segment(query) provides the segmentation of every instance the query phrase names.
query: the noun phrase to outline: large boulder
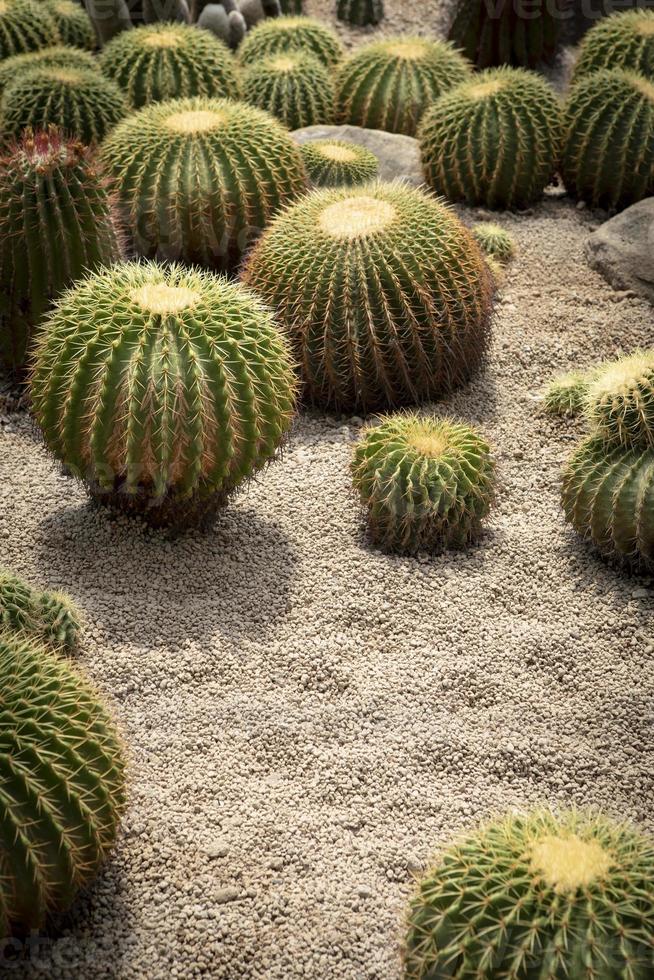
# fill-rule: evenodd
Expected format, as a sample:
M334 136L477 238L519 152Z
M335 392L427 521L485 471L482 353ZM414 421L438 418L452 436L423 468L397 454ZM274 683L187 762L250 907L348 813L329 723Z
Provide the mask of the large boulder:
M318 125L296 130L292 135L299 144L322 139L336 139L348 141L366 148L377 157L380 167L380 177L384 180L402 179L408 184L415 187L421 186L424 182L418 143L416 139L404 135L347 125L339 126Z
M631 289L654 303L654 197L644 200L630 207L602 225L589 238L586 245L586 255L591 266L601 272L615 289Z

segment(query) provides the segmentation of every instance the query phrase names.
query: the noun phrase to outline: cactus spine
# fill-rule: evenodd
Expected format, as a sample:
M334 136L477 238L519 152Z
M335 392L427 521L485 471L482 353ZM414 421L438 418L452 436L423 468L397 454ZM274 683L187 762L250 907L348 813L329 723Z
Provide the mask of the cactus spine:
M355 186L377 178L379 167L377 157L371 152L363 147L345 141L326 139L307 142L301 146L301 152L308 176L314 186L321 187Z
M312 54L323 64L328 67L335 65L342 57L343 51L340 41L334 32L319 21L308 17L300 16L283 16L260 22L246 37L238 52L239 61L244 65L254 64L267 57L298 51Z
M361 26L376 25L380 23L384 16L384 7L383 0L338 0L337 5L337 18L354 26Z
M244 72L243 88L245 101L269 112L292 130L321 123L327 124L333 122L334 104L334 88L328 69L313 56L302 52L292 52L268 57L258 63L247 66Z
M623 69L639 73L650 79L654 79L654 11L641 9L625 11L602 19L584 36L574 74L574 81L601 69Z
M559 40L565 0L536 0L528 4L517 3L513 0L496 0L491 4L484 0L458 0L449 39L462 50L466 57L482 69L504 65L535 67L542 62L551 60L556 52Z
M62 46L55 46L41 50L13 56L0 62L0 97L6 87L20 76L28 73L35 69L46 67L77 68L85 70L97 71L97 61L91 53L78 48Z
M60 39L56 23L47 3L30 0L3 0L0 4L0 60L19 54L37 50L57 44Z
M96 33L92 23L84 8L72 0L45 0L54 19L61 43L65 45L92 51L97 45Z
M69 598L60 593L36 590L19 578L8 572L0 571L0 629L29 635L55 648L74 649L77 645L80 628L80 615Z

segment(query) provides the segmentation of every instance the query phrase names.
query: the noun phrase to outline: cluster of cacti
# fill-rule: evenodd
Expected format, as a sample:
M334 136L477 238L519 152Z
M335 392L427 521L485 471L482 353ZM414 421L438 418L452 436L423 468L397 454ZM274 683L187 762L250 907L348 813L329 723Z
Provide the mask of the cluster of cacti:
M362 187L315 190L278 216L253 249L244 268L244 279L272 306L294 346L311 402L341 409L367 409L440 397L467 380L482 361L488 339L494 289L485 261L476 243L452 211L427 193L399 184L373 183Z
M368 527L372 541L386 550L407 553L465 547L479 536L483 520L489 512L494 499L495 467L488 445L482 436L466 425L452 420L426 417L411 413L389 416L365 430L355 449L351 470L354 486L366 511Z
M654 842L631 827L598 815L570 812L556 815L547 811L509 817L486 826L447 849L421 882L411 904L405 954L405 980L435 980L439 978L492 980L502 977L524 980L528 978L583 978L646 980L652 976L654 957L654 906L651 899L654 876Z
M120 259L120 242L112 215L108 192L89 151L77 143L63 139L56 131L26 135L0 163L0 361L11 369L20 370L25 363L33 330L40 324L53 299L85 272Z
M94 877L113 846L125 801L125 765L122 744L107 711L89 685L69 664L30 637L4 633L0 635L0 688L2 692L2 728L0 732L0 770L2 774L2 805L0 809L2 872L0 879L0 932L4 938L14 932L42 929L51 915L67 910L78 891Z
M71 600L63 594L49 591L39 591L11 573L0 570L0 629L28 635L57 649L73 650L77 645L80 629L80 615Z
M296 381L287 345L262 303L244 288L205 271L146 263L129 263L95 274L81 282L60 301L39 338L31 382L33 409L48 448L78 478L98 501L143 515L154 525L193 523L204 521L240 486L273 457L293 419Z
M315 56L320 62L329 67L334 65L341 59L343 52L339 39L332 30L317 20L302 16L286 16L263 21L248 33L238 52L239 61L245 66L259 62L264 58L279 54L286 54L293 51L304 51Z
M196 96L239 98L240 86L236 65L227 47L208 32L186 24L158 23L150 26L143 26L117 35L103 50L100 61L103 72L115 82L133 108L139 108L153 102Z
M561 109L556 95L545 80L522 69L504 67L483 72L443 96L425 113L419 134L421 151L426 180L431 187L451 200L484 205L494 208L523 208L538 199L554 174L559 154L562 131Z
M88 50L94 50L97 44L97 36L91 20L85 10L79 3L72 0L44 0L55 21L61 44Z
M570 91L565 108L565 132L561 157L561 172L567 191L594 206L622 209L654 192L654 83L641 75L617 69L600 70L580 79Z
M602 69L623 69L636 72L650 78L654 78L654 10L639 9L622 12L600 20L585 36L581 46L574 74L575 80Z
M424 112L442 94L466 80L470 74L470 65L450 44L418 37L400 36L374 42L361 47L343 62L338 71L337 80L337 122L414 136Z
M374 179L379 173L379 162L373 153L363 147L345 141L332 139L311 140L301 146L301 153L309 179L315 187L325 187L354 186Z
M269 112L291 130L322 123L332 123L334 111L334 88L329 69L311 55L301 51L293 51L288 53L274 55L263 59L259 62L246 66L243 76L243 92L245 101Z
M6 87L16 79L36 69L47 67L76 68L84 70L98 71L98 63L91 53L78 48L59 45L37 51L13 56L4 60L0 61L0 96Z
M337 0L336 12L338 19L355 26L366 26L379 24L384 16L384 5L383 0Z
M60 40L56 22L49 5L41 0L2 0L0 7L0 60L18 54L36 50L57 44Z
M503 265L508 263L516 256L516 244L512 235L500 226L492 223L479 223L472 228L473 236L486 255Z
M565 8L565 0L531 0L527 3L516 0L458 0L449 38L479 69L507 65L526 67L534 67L542 62L551 60L557 50Z

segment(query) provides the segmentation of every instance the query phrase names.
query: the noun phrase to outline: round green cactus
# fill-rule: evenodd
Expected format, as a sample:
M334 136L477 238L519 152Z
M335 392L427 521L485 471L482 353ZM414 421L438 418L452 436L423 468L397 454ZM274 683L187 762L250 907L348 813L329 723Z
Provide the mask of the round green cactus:
M252 106L228 101L198 98L155 104L134 114L120 124L102 146L100 154L115 181L127 227L132 229L134 249L147 258L176 259L226 270L236 267L255 236L267 225L275 213L306 191L307 181L299 148L277 120Z
M654 446L654 351L638 351L632 355L607 363L597 370L587 385L584 400L585 413L593 433L602 437L606 442L630 446Z
M563 416L572 415L579 415L583 410L590 377L588 372L570 372L555 378L546 389L544 397L544 408L547 414Z
M379 163L376 156L368 150L355 144L335 139L308 141L301 146L301 152L307 173L312 184L317 187L353 186L373 180L379 173Z
M0 768L2 783L2 805L0 809L0 855L3 871L0 881L0 931L5 937L16 931L37 930L46 925L49 917L67 910L79 890L94 878L114 845L125 802L125 764L122 743L106 710L87 682L66 662L31 638L0 633L0 686L2 690L2 725L0 731Z
M0 60L19 54L37 50L57 44L60 38L56 23L48 4L35 0L0 0Z
M109 194L90 152L79 144L62 138L56 130L25 136L0 163L0 363L19 372L26 362L32 332L39 325L54 299L76 279L88 271L116 261L121 257L121 244L111 211Z
M318 20L302 16L284 16L262 21L249 31L239 49L238 58L243 65L258 63L264 58L299 50L313 55L323 64L328 67L335 65L342 57L343 51L340 41L334 32Z
M444 419L424 417L412 413L384 417L379 424L366 429L355 449L352 467L353 484L366 511L369 531L372 541L387 550L408 553L466 547L480 535L482 521L489 512L494 499L495 465L486 440L467 425Z
M354 26L361 26L376 25L380 23L384 16L384 7L383 0L338 0L337 5L337 18Z
M62 44L91 51L97 47L97 36L90 18L83 7L78 3L71 0L44 0L55 21L58 33Z
M512 235L500 226L492 223L479 223L472 228L473 235L485 254L494 259L502 265L509 263L516 255L516 243Z
M246 67L243 82L244 99L251 104L268 111L292 130L321 123L328 124L333 121L334 107L334 87L329 70L312 55L299 51L270 56Z
M431 187L451 200L497 208L524 208L539 199L554 173L559 153L562 134L561 110L555 92L539 76L521 69L501 68L483 72L454 90L442 96L424 116L419 136L426 179Z
M43 130L55 125L68 136L78 139L85 144L98 143L127 114L127 105L118 87L95 70L52 66L31 70L18 76L15 81L5 87L0 104L4 140L19 138L26 129Z
M100 61L103 72L117 84L134 109L156 102L185 97L197 96L239 98L240 88L237 66L227 46L210 32L184 23L160 22L119 33L103 50Z
M0 62L0 95L9 84L19 77L36 69L47 67L76 68L86 70L98 71L98 63L91 53L77 48L60 45L11 57Z
M338 71L336 82L337 94L337 122L414 136L425 110L443 93L465 81L470 76L470 66L460 54L448 43L409 36L397 36L368 44L357 50L343 62Z
M586 34L582 42L574 74L575 81L600 69L623 69L639 73L650 79L654 78L654 11L641 9L627 11L603 18Z
M406 949L405 980L432 980L443 977L459 980L473 976L479 980L543 978L576 978L648 980L654 967L654 904L651 900L654 880L654 842L630 826L616 823L599 814L537 812L523 816L514 815L490 824L446 850L423 879L411 904Z
M600 70L580 80L570 91L565 110L565 132L560 168L567 191L595 207L622 209L654 193L654 84L642 76L619 70Z
M260 293L275 310L293 345L304 375L308 396L314 403L343 409L372 408L437 398L466 381L482 361L489 335L494 287L481 252L454 213L427 193L399 184L373 183L360 188L317 189L280 215L262 237L248 258L243 273L245 282Z
M142 513L153 526L197 524L212 515L240 485L272 459L293 419L296 381L287 346L262 303L242 287L205 271L135 262L94 274L62 298L40 335L31 382L33 409L49 450L83 481L97 500L131 513Z
M449 39L479 68L487 68L505 65L532 67L552 59L557 51L566 0L532 0L527 4L517 3L513 0L494 0L493 4L485 0L458 0Z
M36 590L21 579L8 572L0 571L0 629L29 635L48 644L56 649L61 648L72 650L77 646L80 629L80 616L74 605L68 597L61 593Z

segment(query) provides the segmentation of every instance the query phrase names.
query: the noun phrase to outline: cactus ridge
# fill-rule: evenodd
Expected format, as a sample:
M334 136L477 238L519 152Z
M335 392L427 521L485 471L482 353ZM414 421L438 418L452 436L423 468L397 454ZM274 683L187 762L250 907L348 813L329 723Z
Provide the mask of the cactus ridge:
M620 68L641 74L654 80L654 10L639 9L617 13L601 19L586 34L582 42L573 77L575 82L581 78L598 70Z
M554 173L559 154L562 131L561 109L556 95L547 82L531 72L507 67L486 71L441 97L424 116L419 136L426 180L431 187L451 200L497 208L524 208L539 199Z
M338 0L337 7L337 18L354 26L361 26L376 25L380 23L384 16L384 5L383 0Z
M551 60L557 49L565 0L552 4L551 0L535 0L522 8L512 0L496 0L490 5L487 0L458 0L456 11L449 38L477 67L483 69L505 65L524 67L536 67L539 63Z
M366 510L369 533L372 541L386 550L409 553L466 547L480 535L482 521L489 513L494 497L495 466L487 442L467 425L446 419L423 417L413 413L382 417L381 424L366 428L355 450L351 468L354 485Z
M269 112L288 128L294 130L321 123L329 124L333 121L334 109L334 86L328 69L312 55L298 50L274 55L247 66L244 72L243 88L245 101Z
M563 416L581 414L584 408L585 400L591 375L587 372L569 372L554 379L547 388L544 395L544 408L547 414Z
M254 64L267 57L301 50L313 55L327 67L331 67L341 60L343 53L342 45L334 32L318 20L303 16L283 16L262 21L249 31L239 49L238 58L242 65Z
M94 27L84 7L71 0L44 0L54 19L61 43L64 45L92 51L97 47L97 39Z
M240 98L240 83L236 64L227 46L211 33L183 23L160 22L120 33L103 50L100 61L103 72L117 84L133 108L139 108L154 102L197 96Z
M49 47L61 41L55 20L47 4L33 0L2 0L0 7L0 61L11 56Z
M638 351L631 355L608 363L598 368L588 382L584 402L585 412L591 431L609 443L632 447L654 447L654 351Z
M301 152L308 176L312 184L317 187L354 186L375 179L379 171L379 163L377 157L367 149L350 142L331 139L308 141L301 146Z
M425 111L442 94L465 81L470 75L470 66L454 47L445 42L410 36L399 36L366 44L351 55L341 64L336 78L337 98L337 122L414 136Z
M492 223L479 223L472 228L473 236L486 255L494 259L501 265L508 264L516 255L516 244L512 235L500 226Z
M0 95L6 87L21 75L43 67L67 67L98 71L98 62L90 52L77 48L59 45L33 52L16 55L0 62Z
M80 629L80 615L69 598L63 594L49 591L38 591L13 574L0 570L0 629L30 635L56 649L61 648L71 650L77 646Z
M513 815L490 824L447 849L423 879L411 904L405 954L405 980L430 980L435 977L522 980L539 977L649 980L654 969L654 904L651 897L654 878L654 842L633 828L595 814L539 812L525 815Z

